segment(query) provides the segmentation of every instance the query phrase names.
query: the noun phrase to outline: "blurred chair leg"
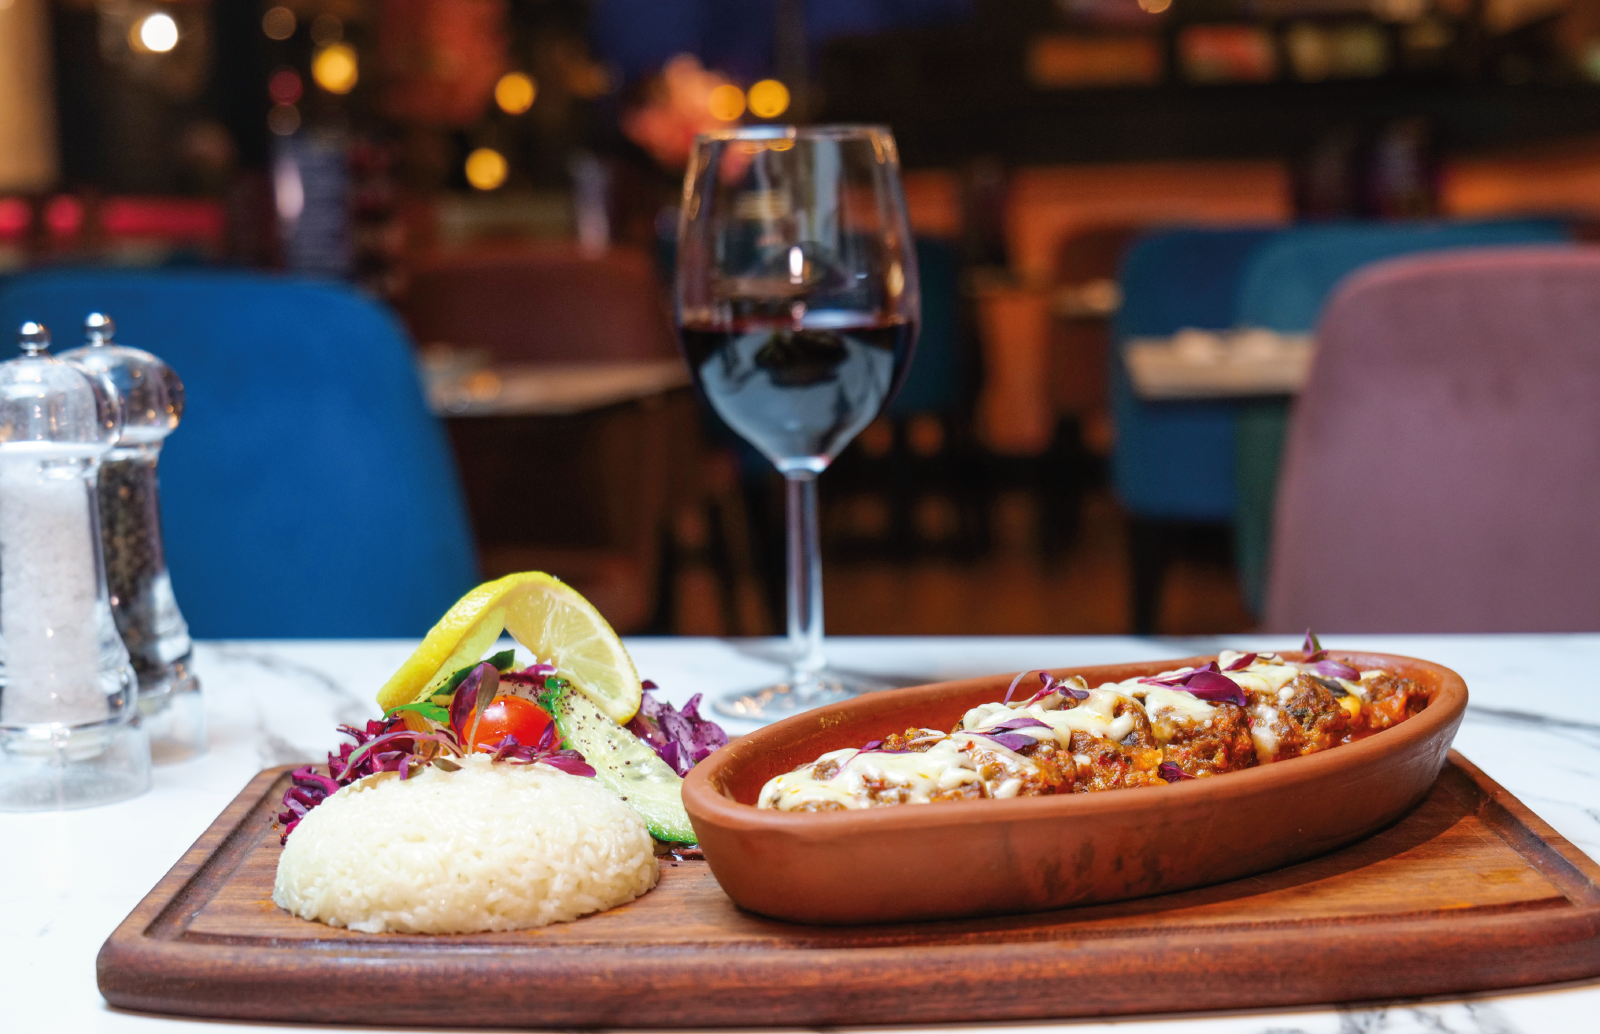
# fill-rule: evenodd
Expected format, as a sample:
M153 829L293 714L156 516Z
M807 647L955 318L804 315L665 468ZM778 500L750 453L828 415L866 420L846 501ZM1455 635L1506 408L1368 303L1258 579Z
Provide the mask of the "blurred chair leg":
M728 527L728 517L721 502L712 502L707 508L707 545L708 559L717 579L725 635L733 636L743 634L738 602L739 582L739 567L734 558Z
M1238 497L1238 509L1235 528L1235 552L1243 597L1252 614L1259 618L1263 613L1268 560L1270 555L1276 489L1289 409L1288 400L1269 400L1242 406L1235 425L1235 474Z
M1172 550L1173 530L1169 522L1134 517L1129 522L1131 572L1132 632L1136 635L1156 635L1162 586Z
M659 532L659 542L654 591L654 607L650 619L638 634L653 635L672 635L677 629L677 599L678 577L681 567L681 549L669 527L664 522Z

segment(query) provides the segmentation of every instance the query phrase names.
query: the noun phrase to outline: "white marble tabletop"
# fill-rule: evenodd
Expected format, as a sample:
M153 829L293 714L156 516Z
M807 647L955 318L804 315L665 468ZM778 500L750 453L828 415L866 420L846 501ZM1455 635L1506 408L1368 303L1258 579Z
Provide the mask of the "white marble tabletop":
M138 1014L110 1008L96 991L94 960L102 941L260 768L320 757L338 741L334 725L377 715L372 694L415 645L408 642L210 642L197 646L196 667L206 691L211 751L199 759L156 769L154 792L117 805L60 814L0 815L0 986L5 992L5 1031L182 1032L229 1028L283 1029L284 1025L229 1024ZM1472 701L1455 746L1593 858L1600 854L1600 635L1552 636L1326 636L1325 645L1421 656L1454 667L1469 683ZM1133 1034L1403 1034L1407 1032L1541 1032L1595 1030L1600 1024L1600 981L1463 999L1348 1007L1141 1017L1120 1020L995 1025L1030 1029ZM914 682L1029 668L1153 659L1235 648L1293 648L1290 640L1240 636L1216 639L1050 638L830 639L829 653L836 666ZM760 684L774 677L780 644L766 640L630 639L639 669L678 704L699 690L711 694Z

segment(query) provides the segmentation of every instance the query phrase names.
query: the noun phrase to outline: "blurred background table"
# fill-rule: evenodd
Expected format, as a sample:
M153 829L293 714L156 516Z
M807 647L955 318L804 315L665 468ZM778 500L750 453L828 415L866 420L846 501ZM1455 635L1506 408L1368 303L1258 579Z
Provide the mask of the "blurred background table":
M0 816L0 880L8 889L0 962L8 987L29 989L10 998L8 1029L94 1031L257 1029L250 1025L159 1018L111 1010L95 990L94 958L103 940L259 768L321 757L336 741L335 725L375 716L374 690L413 649L411 641L337 641L205 642L196 649L196 669L206 688L212 751L201 759L157 769L154 792L120 805L60 814ZM1467 679L1473 698L1455 746L1591 857L1600 857L1600 724L1594 720L1595 691L1584 674L1600 666L1600 635L1498 636L1327 636L1330 647L1358 647L1425 657L1453 667ZM1200 1032L1492 1031L1501 1034L1585 1029L1600 1008L1600 985L1592 982L1451 1001L1405 1002L1380 1006L1143 1018L1069 1025L1073 1031L1115 1030L1129 1034ZM833 639L829 650L836 665L912 683L1035 666L1063 666L1179 656L1221 648L1290 648L1298 643L1265 637L1150 639L1118 637L868 638ZM658 681L667 697L680 705L696 692L712 694L763 682L777 671L782 646L777 640L634 639L628 644L643 674Z

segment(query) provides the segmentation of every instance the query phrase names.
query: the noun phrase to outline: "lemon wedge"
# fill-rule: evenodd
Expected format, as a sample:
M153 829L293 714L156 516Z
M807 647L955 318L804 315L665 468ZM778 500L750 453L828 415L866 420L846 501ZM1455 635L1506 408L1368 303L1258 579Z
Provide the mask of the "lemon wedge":
M643 699L639 676L619 637L591 603L569 586L544 572L522 572L480 585L457 602L428 633L419 647L378 692L377 701L385 709L427 699L459 668L478 662L504 631L540 660L549 662L606 716L621 725L633 717Z

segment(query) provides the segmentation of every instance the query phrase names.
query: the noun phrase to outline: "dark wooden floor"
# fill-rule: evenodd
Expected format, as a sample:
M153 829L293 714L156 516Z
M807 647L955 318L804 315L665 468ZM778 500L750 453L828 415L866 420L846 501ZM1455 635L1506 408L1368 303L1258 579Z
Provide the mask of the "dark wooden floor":
M958 634L1115 634L1129 631L1127 524L1108 492L1095 491L1086 498L1081 528L1068 548L1049 558L1040 545L1038 501L1026 493L1003 494L994 501L991 514L993 544L985 555L970 561L936 558L896 561L877 559L826 559L824 581L827 632L839 635ZM1158 619L1158 632L1171 635L1226 633L1249 630L1254 622L1243 603L1235 575L1227 561L1194 557L1175 561L1166 577ZM737 594L738 628L728 627L714 574L705 565L689 561L678 574L675 633L689 635L768 634L777 628L756 585L742 578Z

